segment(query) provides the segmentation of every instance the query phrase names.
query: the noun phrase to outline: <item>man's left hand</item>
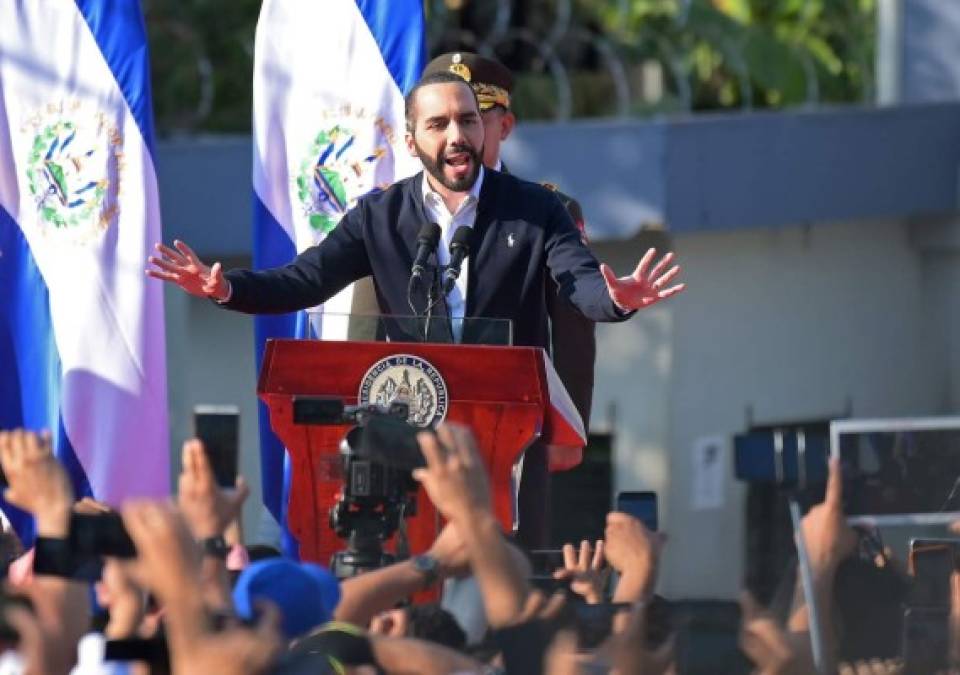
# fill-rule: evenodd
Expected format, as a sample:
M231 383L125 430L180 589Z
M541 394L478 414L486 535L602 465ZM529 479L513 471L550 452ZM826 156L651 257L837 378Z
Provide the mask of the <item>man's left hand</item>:
M678 276L681 270L679 264L668 268L675 258L673 253L669 252L651 268L650 267L657 254L656 248L650 248L641 259L632 275L618 278L607 264L601 264L600 269L606 283L611 298L618 307L625 311L632 311L645 308L684 290L685 284L681 283L668 287L668 284Z

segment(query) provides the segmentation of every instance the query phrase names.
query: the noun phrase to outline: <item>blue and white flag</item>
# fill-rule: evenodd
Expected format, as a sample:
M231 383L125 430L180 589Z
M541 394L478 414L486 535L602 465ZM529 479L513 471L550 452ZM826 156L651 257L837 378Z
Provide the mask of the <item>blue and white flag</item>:
M257 28L254 75L254 266L263 268L286 264L299 252L321 240L360 197L419 171L420 162L409 155L405 146L403 96L417 81L425 63L423 0L264 0ZM265 504L280 524L285 523L285 450L270 431L267 410L261 402L260 413L263 494ZM259 364L266 338L296 336L305 322L302 316L257 317L257 358ZM351 294L350 289L325 303L326 318L316 330L326 339L345 339L347 323L332 316L350 312ZM285 540L285 551L295 555L295 542Z
M147 42L139 0L5 0L0 3L0 428L22 427L52 430L57 454L67 466L78 492L115 504L132 495L159 496L169 495L169 452L162 284L146 280L142 267L152 243L162 239L155 170ZM27 524L21 514L13 516L14 524Z

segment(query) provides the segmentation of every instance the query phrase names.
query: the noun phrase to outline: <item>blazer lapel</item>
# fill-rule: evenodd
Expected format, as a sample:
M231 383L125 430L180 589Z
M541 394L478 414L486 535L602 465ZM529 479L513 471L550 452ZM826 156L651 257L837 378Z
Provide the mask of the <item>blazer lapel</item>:
M474 226L474 251L470 256L470 268L467 286L466 313L467 317L475 316L475 309L480 298L477 298L477 276L485 270L489 273L491 266L489 262L490 256L495 255L495 236L488 236L495 230L494 223L494 215L497 211L496 207L499 196L500 176L496 171L484 168L484 179L479 196L477 214ZM492 287L488 283L487 288Z
M401 210L396 226L400 237L409 251L411 263L415 257L417 246L417 237L422 226L429 221L423 202L422 190L423 172L421 171L406 182L405 189L405 210L409 209L410 217L405 217Z

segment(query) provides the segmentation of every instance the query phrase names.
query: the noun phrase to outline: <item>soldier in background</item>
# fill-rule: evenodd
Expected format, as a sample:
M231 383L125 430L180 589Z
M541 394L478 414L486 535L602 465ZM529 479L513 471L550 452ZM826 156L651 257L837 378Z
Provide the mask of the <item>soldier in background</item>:
M548 276L545 292L550 321L551 356L558 374L580 414L586 430L589 424L593 391L596 348L594 322L586 318L570 303L559 297L556 283ZM496 171L508 172L500 157L500 146L511 134L516 124L516 118L510 107L510 96L513 86L513 76L507 68L496 60L468 52L454 52L438 56L426 66L423 75L446 71L453 72L469 82L476 92L484 125L485 137L483 164ZM519 539L528 548L546 548L549 544L549 475L545 446L536 444L527 451L519 496L520 526ZM580 205L576 200L557 190L556 186L544 183L545 187L554 190L577 226L585 243L584 220Z

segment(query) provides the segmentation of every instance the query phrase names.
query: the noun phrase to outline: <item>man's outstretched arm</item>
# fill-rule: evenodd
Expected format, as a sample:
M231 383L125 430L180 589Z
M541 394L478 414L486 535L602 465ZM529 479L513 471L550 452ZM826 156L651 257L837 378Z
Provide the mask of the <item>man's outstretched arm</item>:
M327 300L352 282L371 273L361 229L362 215L359 208L348 213L337 227L320 244L308 248L287 265L271 269L256 271L236 269L225 272L219 262L207 266L185 242L175 240L173 248L159 243L155 246L159 255L148 257L147 276L176 284L186 292L196 296L210 298L230 309L250 313L286 313L314 306Z
M571 218L558 199L551 207L549 232L546 244L547 262L552 277L557 284L559 297L573 304L584 316L595 321L621 321L629 317L632 312L651 306L684 290L685 283L674 284L681 270L679 265L673 264L676 256L670 251L656 262L657 250L649 248L631 275L618 278L609 266L598 261L584 244Z

